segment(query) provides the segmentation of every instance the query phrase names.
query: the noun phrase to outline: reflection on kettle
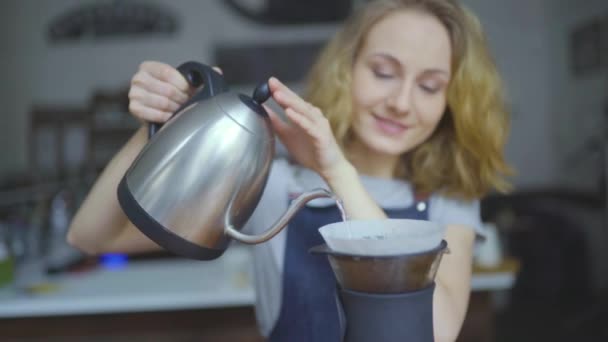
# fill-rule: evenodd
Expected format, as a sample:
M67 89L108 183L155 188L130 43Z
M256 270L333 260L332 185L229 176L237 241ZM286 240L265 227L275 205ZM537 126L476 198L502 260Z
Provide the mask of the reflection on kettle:
M223 254L231 238L250 244L260 243L268 240L281 231L292 217L306 202L319 197L335 198L333 194L323 189L312 190L299 196L276 223L261 235L248 235L240 232L258 204L267 180L274 154L274 135L267 112L262 105L271 95L266 82L258 86L251 97L229 91L222 76L210 67L196 62L186 62L177 68L194 88L205 85L171 117L165 125L150 124L149 140L123 177L118 188L118 200L129 220L140 230L159 245L174 253L185 257L203 260L215 259Z

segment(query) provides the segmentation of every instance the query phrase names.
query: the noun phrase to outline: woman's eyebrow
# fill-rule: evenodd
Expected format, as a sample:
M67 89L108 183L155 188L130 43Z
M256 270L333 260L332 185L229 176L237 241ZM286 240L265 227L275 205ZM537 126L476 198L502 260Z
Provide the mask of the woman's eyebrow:
M447 77L449 78L450 76L450 72L447 71L447 70L439 68L432 68L424 71L424 74L442 74Z
M401 65L401 63L397 58L390 54L381 52L377 52L379 53L374 53L370 56L373 57L378 57L391 61L391 62L396 64Z

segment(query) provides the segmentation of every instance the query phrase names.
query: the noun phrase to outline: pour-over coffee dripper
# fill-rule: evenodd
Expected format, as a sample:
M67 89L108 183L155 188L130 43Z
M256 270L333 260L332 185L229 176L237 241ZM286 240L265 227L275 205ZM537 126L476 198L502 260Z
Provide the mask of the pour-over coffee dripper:
M351 254L336 252L329 248L326 244L316 246L310 249L311 253L327 255L338 284L342 289L367 293L386 294L396 294L419 290L431 286L433 283L443 254L448 252L446 241L441 241L439 245L430 250L426 251L393 255L375 256Z
M404 219L372 219L370 220L350 220L326 225L320 228L319 231L325 242L332 251L355 255L378 256L408 254L427 251L439 245L444 235L444 227L436 223L424 220Z
M338 304L342 315L343 340L347 342L361 342L365 341L386 342L408 341L421 342L433 341L433 309L432 300L435 286L434 279L442 257L448 251L446 241L442 240L443 229L437 224L427 221L394 219L368 221L349 221L336 223L319 228L327 243L313 247L309 252L326 254L337 281ZM343 252L349 249L359 251L366 249L366 245L371 247L373 254ZM341 251L337 251L328 246L342 239L338 245ZM404 242L401 246L392 242L391 238L396 238ZM375 234L370 235L364 231L355 229L364 227ZM384 243L388 248L382 249Z

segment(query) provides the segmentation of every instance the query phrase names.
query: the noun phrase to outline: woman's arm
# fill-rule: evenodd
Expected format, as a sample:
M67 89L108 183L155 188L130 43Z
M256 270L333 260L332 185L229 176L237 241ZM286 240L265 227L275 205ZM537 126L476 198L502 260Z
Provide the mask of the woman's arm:
M75 216L71 223L67 239L70 244L90 254L98 254L104 252L123 252L132 253L152 250L160 248L130 223L119 205L116 192L119 183L126 171L148 140L146 130L143 126L114 157L99 177ZM139 69L132 78L129 93L129 109L132 114L142 121L150 122L165 122L179 108L180 104L185 102L193 91L184 77L174 68L168 64L152 61L142 62Z
M333 192L342 202L348 219L381 219L387 217L385 213L371 197L361 182L357 170L347 161L331 169L326 175L322 176Z
M434 328L435 342L452 342L456 340L460 332L467 310L469 300L472 266L473 249L475 234L473 228L457 225L448 225L444 239L447 241L450 253L443 255L435 281L436 285L433 302Z
M97 180L71 222L67 238L70 244L89 254L97 254L105 252L124 252L128 253L152 250L160 248L132 225L123 212L118 202L116 191L120 180L147 140L146 130L142 126L122 149L113 158Z

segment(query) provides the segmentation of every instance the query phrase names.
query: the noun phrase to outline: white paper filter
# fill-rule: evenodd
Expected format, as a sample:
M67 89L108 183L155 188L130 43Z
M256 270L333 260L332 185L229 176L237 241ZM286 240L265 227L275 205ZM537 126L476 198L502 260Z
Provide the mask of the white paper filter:
M438 246L443 238L444 226L428 221L404 219L382 219L378 220L350 220L331 224L321 227L319 230L329 248L337 252L350 254L379 256L422 252L430 250Z

